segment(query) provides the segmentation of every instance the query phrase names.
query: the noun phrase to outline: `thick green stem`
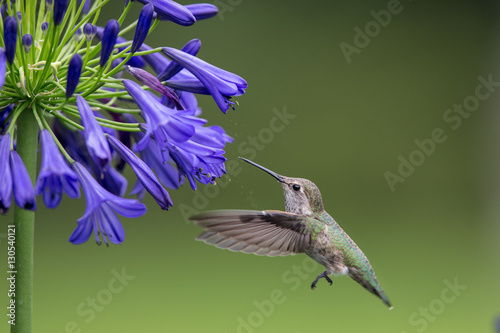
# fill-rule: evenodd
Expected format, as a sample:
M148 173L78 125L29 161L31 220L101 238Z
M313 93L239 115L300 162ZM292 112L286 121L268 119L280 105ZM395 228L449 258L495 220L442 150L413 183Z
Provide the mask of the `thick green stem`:
M33 275L34 233L35 213L15 206L14 211L15 239L15 271L17 271L15 283L15 325L11 325L11 333L30 333L32 328ZM35 180L37 159L38 127L32 108L26 108L19 117L17 123L17 143L16 150L21 157L29 173L32 182Z

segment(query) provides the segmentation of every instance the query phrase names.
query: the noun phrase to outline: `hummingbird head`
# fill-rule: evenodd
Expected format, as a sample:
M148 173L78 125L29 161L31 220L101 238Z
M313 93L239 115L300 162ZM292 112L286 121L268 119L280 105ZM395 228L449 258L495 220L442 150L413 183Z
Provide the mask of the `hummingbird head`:
M311 215L314 213L319 213L324 210L322 200L321 194L317 186L312 182L306 179L288 177L280 175L262 166L247 159L241 157L239 158L254 166L266 172L278 180L281 184L284 190L285 200L285 210L292 213L306 215Z

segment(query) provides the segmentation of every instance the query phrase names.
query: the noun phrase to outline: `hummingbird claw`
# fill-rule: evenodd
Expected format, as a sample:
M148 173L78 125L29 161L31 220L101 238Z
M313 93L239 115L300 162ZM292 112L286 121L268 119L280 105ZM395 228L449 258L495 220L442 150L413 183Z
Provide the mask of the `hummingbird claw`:
M326 271L318 275L316 279L315 279L311 285L311 289L314 290L316 289L316 284L321 278L325 278L330 285L332 285L333 281L329 278Z

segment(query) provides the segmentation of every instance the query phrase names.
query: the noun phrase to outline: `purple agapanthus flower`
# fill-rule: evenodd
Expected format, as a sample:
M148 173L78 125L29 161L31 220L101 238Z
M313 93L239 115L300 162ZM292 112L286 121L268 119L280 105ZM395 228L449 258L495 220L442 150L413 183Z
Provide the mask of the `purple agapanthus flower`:
M64 190L70 198L79 198L79 187L77 175L68 165L61 154L52 136L45 128L41 133L42 159L41 166L35 189L37 195L43 194L43 200L48 208L54 208L60 203L62 196Z
M118 244L123 242L125 234L123 227L116 214L126 217L132 218L142 216L146 211L146 206L133 199L125 199L110 193L100 186L83 165L75 161L73 165L79 179L86 199L87 205L84 215L78 221L78 226L68 240L74 244L80 244L87 241L93 230L97 244L101 244L102 240L108 245L107 239L113 243Z
M83 243L94 233L97 242L122 243L125 233L118 216L135 217L145 214L146 206L134 199L123 198L129 193L142 195L149 193L163 210L174 205L167 189L176 189L188 182L194 190L201 184L213 183L225 173L225 146L232 141L222 128L209 124L202 117L196 94L211 94L224 113L233 103L230 98L243 94L247 82L238 76L207 63L196 57L201 45L198 39L191 40L180 51L160 44L152 48L145 43L152 28L164 29L165 20L186 26L215 15L218 7L207 3L183 5L171 0L141 0L142 10L130 9L141 4L126 3L123 15L104 22L98 18L106 2L90 1L47 0L38 6L8 5L2 4L4 48L0 48L0 95L5 97L0 103L0 214L8 211L13 197L16 205L24 209L36 210L36 195L40 195L48 208L59 207L64 192L71 198L78 198L81 184L87 203L86 209L70 239L73 244ZM37 173L31 156L22 156L29 151L41 157L41 166ZM132 190L123 173L132 168L136 180ZM126 69L135 81L121 78ZM37 174L35 189L30 178L30 174ZM133 15L136 21L131 24L128 16ZM30 124L35 127L25 129L23 124ZM24 46L24 52L15 48ZM119 22L127 22L122 28ZM21 137L29 139L16 141Z
M247 82L239 76L214 66L188 53L172 48L167 47L162 49L163 53L177 63L185 68L195 76L203 85L212 96L221 110L225 113L233 103L229 101L231 96L238 96L244 93L247 86ZM185 89L189 91L191 82L186 82ZM177 87L181 89L182 85ZM199 91L199 93L204 93Z

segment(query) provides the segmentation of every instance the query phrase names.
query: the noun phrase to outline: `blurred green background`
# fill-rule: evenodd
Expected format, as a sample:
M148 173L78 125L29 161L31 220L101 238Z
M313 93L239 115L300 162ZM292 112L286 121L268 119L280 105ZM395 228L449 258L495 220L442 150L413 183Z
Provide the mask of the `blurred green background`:
M237 110L222 114L210 97L198 98L208 122L222 126L236 141L227 147L227 158L238 166L214 187L202 187L195 193L188 186L170 192L175 205L169 212L162 211L147 197L148 213L140 219L122 219L127 238L121 246L98 246L92 241L77 247L67 241L85 207L85 200L65 200L54 212L43 208L40 200L36 228L35 257L34 332L236 332L240 333L267 332L301 333L318 332L495 332L495 320L500 314L500 145L500 92L494 84L487 99L474 99L481 77L500 83L499 58L500 43L499 8L496 1L401 1L386 27L371 23L375 14L394 5L395 1L270 1L216 0L221 10L219 16L187 28L163 21L146 42L153 46L180 47L193 37L202 39L201 58L244 77L250 83L246 95L239 97ZM279 258L268 258L221 250L193 240L201 230L184 218L192 212L228 208L253 209L283 209L283 193L276 180L237 159L238 155L247 157L281 174L311 179L321 189L326 209L366 253L395 309L391 310L348 277L336 277L332 286L321 280L316 291L310 291L310 283L323 269L303 255ZM356 26L363 31L368 23L372 37L347 60L339 45L343 42L355 47ZM426 141L437 128L447 140L435 144L435 151L423 158L414 140ZM418 166L390 188L385 173L397 174L402 159L411 158ZM454 130L455 121L442 119L451 107L465 103L473 110ZM123 2L117 0L114 8L108 5L100 23L120 12ZM6 267L5 224L1 241L0 262ZM141 5L136 3L130 17L137 17ZM283 123L275 118L286 113L289 117ZM0 290L8 290L5 278L0 283ZM0 330L8 332L5 315ZM6 292L2 292L4 306L8 303ZM1 219L9 224L13 215Z

